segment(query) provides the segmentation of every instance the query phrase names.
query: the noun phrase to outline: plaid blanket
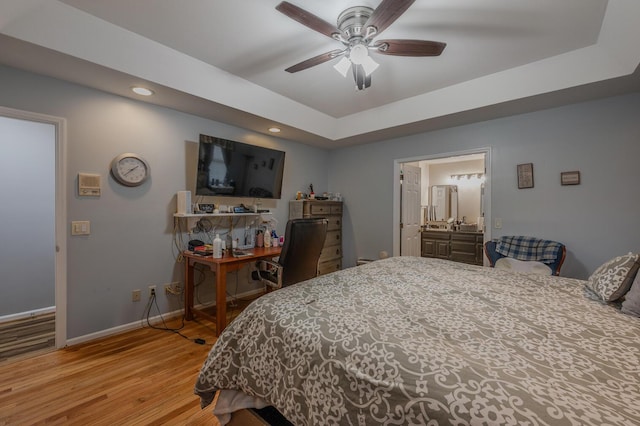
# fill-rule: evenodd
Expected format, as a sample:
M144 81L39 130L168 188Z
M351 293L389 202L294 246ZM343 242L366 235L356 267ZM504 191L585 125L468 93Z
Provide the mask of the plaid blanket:
M496 252L505 256L525 261L539 261L545 263L552 263L560 258L563 245L558 242L523 236L504 236L494 240L496 243Z

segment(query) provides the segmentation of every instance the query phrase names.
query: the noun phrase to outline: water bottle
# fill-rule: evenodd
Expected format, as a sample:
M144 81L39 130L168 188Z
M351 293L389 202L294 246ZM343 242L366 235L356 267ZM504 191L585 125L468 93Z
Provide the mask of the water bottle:
M218 234L217 233L213 242L213 258L222 258L222 242Z

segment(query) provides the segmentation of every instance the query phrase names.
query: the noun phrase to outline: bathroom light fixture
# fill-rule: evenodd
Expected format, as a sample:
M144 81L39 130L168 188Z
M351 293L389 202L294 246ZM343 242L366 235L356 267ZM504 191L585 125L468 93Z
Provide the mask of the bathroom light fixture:
M267 130L272 133L277 133L281 132L281 129L277 127L273 126L275 127L271 127Z
M146 96L150 96L154 94L155 93L151 90L147 88L139 86L135 86L130 89L133 91L133 92L139 95Z
M450 175L450 179L453 181L461 181L459 180L465 179L469 181L472 180L476 180L484 183L485 177L484 173L467 173L465 174L454 174Z

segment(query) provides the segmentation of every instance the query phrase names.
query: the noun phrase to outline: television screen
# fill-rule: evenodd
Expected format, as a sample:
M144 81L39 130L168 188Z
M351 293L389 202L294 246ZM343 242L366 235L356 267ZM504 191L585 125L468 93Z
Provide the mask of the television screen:
M284 166L285 152L200 134L196 186L196 196L219 196L265 198L281 199L281 194Z

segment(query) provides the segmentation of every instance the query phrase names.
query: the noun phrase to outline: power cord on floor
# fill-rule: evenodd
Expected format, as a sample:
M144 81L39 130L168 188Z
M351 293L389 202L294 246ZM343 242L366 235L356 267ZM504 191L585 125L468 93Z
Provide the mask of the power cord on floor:
M181 324L179 328L172 328L167 325L161 313L157 303L157 297L155 292L153 292L150 297L145 308L145 312L142 316L146 317L146 322L149 328L157 330L160 330L174 333L182 337L187 340L192 341L197 344L203 345L207 342L201 338L195 338L193 339L185 335L180 332L185 326L184 321L184 316L181 317ZM158 312L158 314L162 322L163 327L159 327L151 324L150 318L150 314L152 306L155 306Z

